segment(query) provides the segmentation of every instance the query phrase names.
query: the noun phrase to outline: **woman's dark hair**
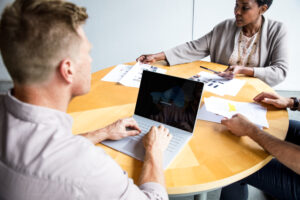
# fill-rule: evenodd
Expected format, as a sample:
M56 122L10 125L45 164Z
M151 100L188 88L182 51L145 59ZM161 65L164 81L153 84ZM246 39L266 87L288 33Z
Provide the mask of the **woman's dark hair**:
M268 7L269 9L271 5L273 1L274 0L256 0L257 4L260 6L265 5L265 3Z

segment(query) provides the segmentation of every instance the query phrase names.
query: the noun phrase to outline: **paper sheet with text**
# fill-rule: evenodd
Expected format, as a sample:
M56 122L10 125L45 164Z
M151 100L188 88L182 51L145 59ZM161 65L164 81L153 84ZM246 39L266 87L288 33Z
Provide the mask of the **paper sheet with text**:
M236 96L237 94L244 85L245 84L245 80L236 79L228 80L215 74L210 73L202 71L189 79L205 83L204 91L205 90L215 94L222 96L227 95Z
M238 113L239 113L245 116L248 120L257 125L269 128L269 125L266 117L267 111L267 109L259 104L255 103L241 102L233 101L216 97L210 97L208 98L204 98L205 106L207 111L210 112L229 118Z
M118 65L113 69L104 77L103 76L102 81L115 82L119 82L133 66L131 65L127 65L121 64L119 65Z
M146 64L143 64L139 62L137 62L134 66L126 65L119 65L117 66L101 80L105 81L116 82L129 87L135 87L139 88L140 83L142 76L143 71L145 70L164 74L166 73L166 70L159 68L158 67Z

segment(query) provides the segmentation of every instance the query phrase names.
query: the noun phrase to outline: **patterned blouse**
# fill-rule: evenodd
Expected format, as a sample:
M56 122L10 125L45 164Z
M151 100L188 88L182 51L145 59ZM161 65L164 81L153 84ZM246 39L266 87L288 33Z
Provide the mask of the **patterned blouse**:
M260 31L259 31L251 37L248 37L244 35L242 30L241 30L238 41L235 44L235 46L232 54L230 57L229 61L229 65L237 65L249 67L259 67L259 52L260 50L259 45L260 35Z

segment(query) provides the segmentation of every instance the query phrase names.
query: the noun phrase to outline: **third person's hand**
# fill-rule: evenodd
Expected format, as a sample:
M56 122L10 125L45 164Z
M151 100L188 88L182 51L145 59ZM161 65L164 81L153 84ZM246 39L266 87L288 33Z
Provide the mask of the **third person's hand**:
M259 102L261 102L272 105L278 108L285 108L292 107L293 103L293 99L288 98L280 96L274 93L271 93L263 92L254 97L254 101Z
M226 118L222 119L221 124L225 125L230 132L237 136L249 136L249 134L258 130L258 127L252 123L244 116L240 114L235 114L237 115L233 115L231 119Z

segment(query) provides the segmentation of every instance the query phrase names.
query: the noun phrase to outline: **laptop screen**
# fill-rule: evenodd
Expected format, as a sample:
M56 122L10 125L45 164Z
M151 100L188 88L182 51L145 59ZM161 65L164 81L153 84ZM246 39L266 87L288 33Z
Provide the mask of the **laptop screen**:
M185 79L167 75L147 71L143 71L137 102L135 110L135 114L140 116L160 122L192 133L193 131L196 120L198 108L200 103L203 89L203 83Z

